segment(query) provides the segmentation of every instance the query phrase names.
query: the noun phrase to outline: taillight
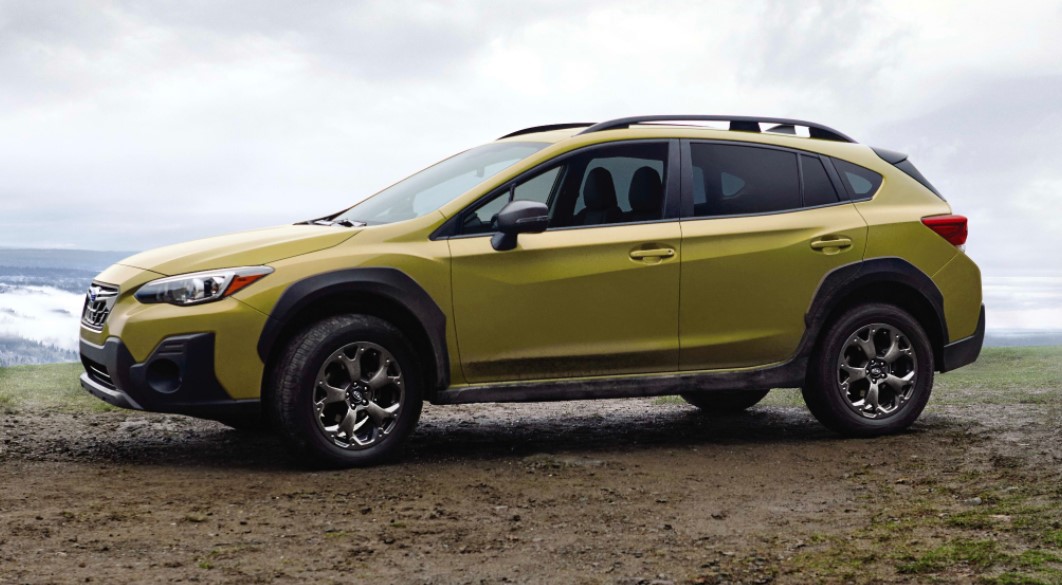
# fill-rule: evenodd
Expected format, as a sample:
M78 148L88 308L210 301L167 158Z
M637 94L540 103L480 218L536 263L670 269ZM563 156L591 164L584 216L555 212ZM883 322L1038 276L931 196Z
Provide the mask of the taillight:
M956 246L963 246L967 240L968 232L968 221L965 216L957 215L942 215L922 218L922 223L931 229L950 243Z

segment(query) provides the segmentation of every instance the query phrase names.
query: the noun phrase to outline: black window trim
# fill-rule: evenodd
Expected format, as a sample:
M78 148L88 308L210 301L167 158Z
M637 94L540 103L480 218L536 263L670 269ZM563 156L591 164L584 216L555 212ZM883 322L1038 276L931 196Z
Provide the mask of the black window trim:
M775 215L799 212L853 203L849 198L848 192L828 156L817 152L753 142L711 139L681 139L681 204L682 208L681 221L694 221ZM789 152L797 156L798 179L801 191L800 195L801 207L792 209L739 214L700 216L694 215L692 144L718 144L730 146L740 146ZM823 164L838 196L838 202L804 207L804 195L803 172L799 155L805 155L818 158Z
M538 173L547 171L552 167L565 162L569 158L597 150L617 145L640 144L665 144L669 147L665 169L663 217L657 220L600 224L581 226L561 226L548 228L546 232L626 226L679 221L681 217L680 172L676 172L680 167L680 139L656 138L650 139L640 138L625 140L614 140L580 147L563 153L539 164L505 181L456 213L446 221L429 236L429 240L474 238L492 236L494 232L467 234L454 233L459 229L465 217L518 183L531 178Z
M835 176L836 172L832 165L832 162L828 160L830 157L816 153L809 153L801 151L804 155L816 158L822 163L828 179L833 187L838 201L834 203L829 203L817 205L809 206L805 204L804 192L805 186L803 172L803 164L798 155L798 166L800 175L802 209L815 209L834 206L840 204L851 203L849 196L838 177Z

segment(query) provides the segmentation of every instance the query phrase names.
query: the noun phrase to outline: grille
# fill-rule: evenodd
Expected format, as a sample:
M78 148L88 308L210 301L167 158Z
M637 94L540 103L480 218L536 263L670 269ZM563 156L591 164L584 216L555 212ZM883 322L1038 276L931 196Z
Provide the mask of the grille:
M118 295L118 289L110 286L94 283L90 287L85 300L81 322L87 327L98 330L102 328L112 309Z
M106 367L99 363L82 356L82 361L88 375L95 381L111 389L116 389L113 381Z

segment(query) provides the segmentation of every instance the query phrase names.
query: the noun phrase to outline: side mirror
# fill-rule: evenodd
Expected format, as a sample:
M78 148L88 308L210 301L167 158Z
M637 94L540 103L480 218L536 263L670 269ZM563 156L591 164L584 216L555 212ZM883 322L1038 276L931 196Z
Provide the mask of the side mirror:
M497 215L495 221L497 231L492 238L491 242L494 249L498 251L510 250L516 247L518 233L540 233L546 230L548 223L548 208L544 203L529 201L511 201Z

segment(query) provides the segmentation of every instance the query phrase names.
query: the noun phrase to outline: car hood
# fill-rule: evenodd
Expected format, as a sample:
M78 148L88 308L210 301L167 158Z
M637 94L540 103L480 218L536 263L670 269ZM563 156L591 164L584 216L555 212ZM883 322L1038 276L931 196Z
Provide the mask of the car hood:
M122 260L119 264L159 273L168 276L192 272L230 267L260 265L317 251L335 246L359 233L359 228L300 224L261 229L208 238L159 248L140 253Z

